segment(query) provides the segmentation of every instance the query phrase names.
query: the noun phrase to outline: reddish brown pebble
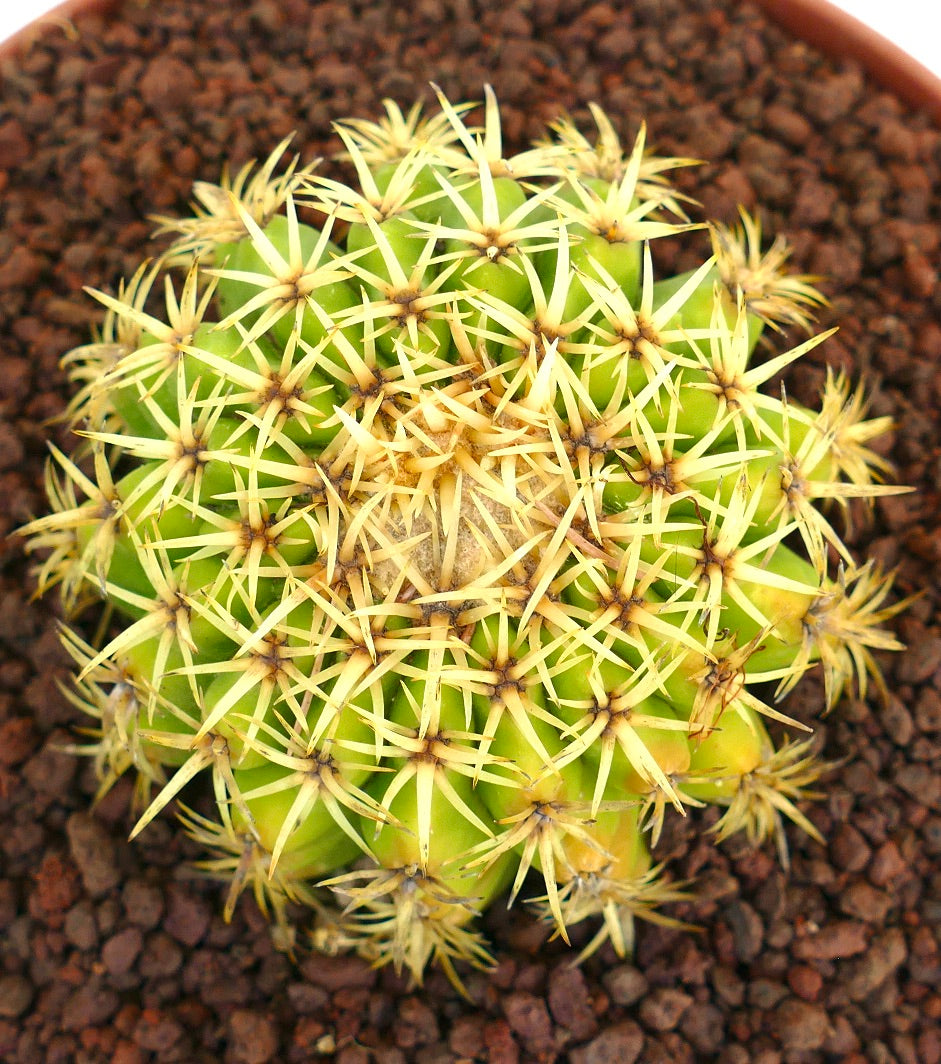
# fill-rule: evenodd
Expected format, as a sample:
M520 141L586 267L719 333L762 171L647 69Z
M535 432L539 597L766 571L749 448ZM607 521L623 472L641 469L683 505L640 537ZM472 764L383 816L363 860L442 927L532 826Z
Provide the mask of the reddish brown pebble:
M778 1005L771 1017L773 1031L777 1039L788 1052L806 1051L819 1049L824 1043L830 1030L830 1024L827 1012L823 1007L789 997Z
M899 928L891 928L875 937L866 953L853 961L848 973L846 988L851 1000L860 1001L877 988L896 971L906 958L907 950L904 934Z
M277 1057L279 1042L277 1028L272 1017L264 1013L243 1009L236 1009L229 1018L229 1050L227 1058L233 1064L266 1064Z
M455 1021L450 1031L448 1042L451 1051L459 1057L471 1059L483 1052L485 1043L484 1038L485 1018L480 1015L459 1016Z
M157 112L172 108L176 109L187 105L191 100L197 87L197 80L192 66L170 56L158 55L146 68L139 82L139 88L143 101Z
M866 948L869 936L866 926L861 923L846 921L837 921L796 940L792 948L793 954L797 957L808 960L827 960L845 958L858 954Z
M886 892L881 891L864 881L860 880L849 884L838 898L839 909L847 916L872 924L880 923L892 907L892 899Z
M307 958L302 967L303 975L316 985L321 986L333 992L343 987L372 987L378 978L376 971L359 958L351 955L331 956L314 955Z
M611 1026L586 1045L572 1050L569 1056L571 1064L632 1064L639 1060L644 1046L644 1034L638 1025L631 1021L622 1021Z
M85 888L92 897L101 897L115 887L119 881L120 873L116 863L114 842L92 814L74 812L66 823L71 855L80 872Z
M909 864L902 856L897 845L894 840L888 840L877 849L874 854L868 870L868 877L873 884L880 887L895 885L903 878L907 878L910 872Z
M505 1020L497 1019L487 1024L484 1033L484 1042L488 1055L488 1059L498 1064L517 1064L520 1058L519 1048L513 1036L510 1026Z
M437 1041L440 1033L437 1019L429 1003L413 995L401 1001L397 1009L396 1036L397 1045L405 1049L412 1049L418 1046L428 1045Z
M154 1008L147 1008L142 1011L134 1031L134 1040L139 1047L152 1053L166 1056L184 1038L184 1028L170 1013Z
M69 996L64 1005L62 1015L62 1029L66 1031L78 1031L84 1028L102 1025L116 1012L120 1002L119 994L95 978L81 986Z
M812 1002L818 998L823 985L823 978L818 970L807 965L796 965L789 969L787 976L788 985L796 996L804 1000Z
M553 1043L552 1024L546 1004L534 995L527 992L512 992L504 998L502 1004L504 1014L515 1036L532 1052L544 1051Z
M212 914L208 901L199 896L195 896L180 885L173 885L167 893L167 905L163 926L176 940L185 946L192 947L201 941L207 932Z
M641 1001L638 1014L644 1024L656 1031L672 1030L677 1024L686 1009L693 1002L691 996L676 989L668 988L659 988L650 993Z
M843 823L837 829L830 841L830 852L835 865L839 868L851 872L859 872L865 867L869 860L871 851L862 834L850 823Z
M580 968L567 964L555 966L550 975L549 982L548 1003L553 1019L570 1034L572 1040L580 1042L590 1038L596 1031L598 1026L585 978Z
M0 1016L4 1019L14 1019L24 1013L31 1003L34 995L34 988L28 979L21 975L7 974L0 977Z
M625 965L619 965L603 974L602 978L606 989L614 1002L621 1005L629 1006L638 1001L647 992L647 981L642 972L633 967Z
M102 962L112 975L121 975L127 973L133 966L142 948L143 938L141 931L133 926L124 929L113 936L104 944L102 951Z

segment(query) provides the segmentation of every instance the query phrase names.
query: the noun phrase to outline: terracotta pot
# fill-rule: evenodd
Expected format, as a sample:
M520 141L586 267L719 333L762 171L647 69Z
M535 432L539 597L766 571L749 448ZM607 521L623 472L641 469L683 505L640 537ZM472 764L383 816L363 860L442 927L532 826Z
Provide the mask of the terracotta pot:
M941 812L936 770L941 730L941 416L937 184L941 83L863 26L824 2L761 0L767 15L809 44L795 47L751 5L660 0L416 0L412 3L293 0L71 0L8 43L0 54L0 469L0 855L0 1058L15 1064L52 1061L336 1061L347 1064L480 1060L674 1062L941 1060L937 926ZM889 662L890 698L850 698L819 726L829 756L842 765L807 811L827 839L822 847L793 832L788 875L768 848L753 852L741 839L716 848L702 836L708 819L673 822L662 843L677 876L700 875L701 898L678 913L704 929L643 928L633 963L605 949L579 969L521 906L486 916L498 968L468 976L468 1003L434 970L421 991L354 958L301 953L298 967L275 949L252 899L242 898L231 924L223 923L221 888L181 871L197 854L164 817L128 844L130 785L120 782L91 815L92 766L63 751L81 718L56 686L70 671L59 646L53 596L35 603L21 545L8 533L43 508L41 463L49 436L67 446L58 415L69 390L58 364L63 351L86 341L97 314L82 285L112 288L150 246L150 212L180 213L195 179L217 180L224 158L263 157L296 123L304 157L331 150L329 120L351 112L376 114L383 94L405 101L434 78L455 98L475 97L488 77L507 106L508 138L520 143L559 110L595 99L629 132L647 112L657 147L709 160L682 187L729 221L739 201L763 205L769 223L792 239L798 268L830 276L824 324L842 329L786 383L791 395L813 396L830 364L874 379L876 413L894 416L899 426L886 445L902 479L920 490L879 509L877 525L858 530L860 547L899 569L898 593L927 592L897 624L911 651ZM853 67L836 70L813 49L858 60L889 92L877 95ZM811 688L785 709L818 720L821 684ZM674 34L694 58L673 61ZM838 80L839 99L821 89L822 77Z
M766 13L790 33L837 59L853 59L859 62L886 88L913 107L923 109L933 116L936 121L941 121L941 79L890 41L851 15L825 0L756 0Z

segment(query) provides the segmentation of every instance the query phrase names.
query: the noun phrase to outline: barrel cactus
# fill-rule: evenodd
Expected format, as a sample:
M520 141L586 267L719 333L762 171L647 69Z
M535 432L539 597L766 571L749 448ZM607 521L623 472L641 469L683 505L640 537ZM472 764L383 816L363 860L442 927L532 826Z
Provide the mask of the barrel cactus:
M56 586L69 620L93 607L95 624L62 628L76 671L72 699L90 718L87 744L105 793L125 771L135 774L136 834L173 802L186 831L206 849L205 871L230 880L226 912L250 890L291 947L300 927L323 949L349 948L420 977L427 964L489 963L475 917L498 897L527 899L561 938L583 919L595 921L582 956L609 940L620 954L631 950L635 917L665 922L684 891L650 856L666 819L715 803L715 838L743 830L755 844L773 837L786 862L785 820L818 837L801 806L824 771L804 725L786 716L780 701L810 668L823 671L826 711L846 688L881 684L874 652L899 648L885 623L896 611L889 574L851 557L840 522L855 501L899 491L871 441L890 428L842 374L829 372L817 411L791 400L772 379L830 335L812 333L813 312L825 302L810 278L789 273L782 239L763 248L758 220L744 213L735 227L690 221L693 204L670 184L670 172L692 161L650 154L643 130L624 148L610 119L593 105L593 134L561 117L530 150L505 158L497 102L488 87L480 126L441 93L433 116L387 103L383 119L340 122L341 166L299 165L282 143L264 163L195 187L193 217L157 220L170 246L112 293L92 292L106 310L99 337L64 358L77 389L67 413L78 442L71 456L53 447L46 481L52 510L25 529L42 592ZM658 277L657 248L692 233L711 237L712 253L692 272ZM800 342L786 350L759 341L796 332Z

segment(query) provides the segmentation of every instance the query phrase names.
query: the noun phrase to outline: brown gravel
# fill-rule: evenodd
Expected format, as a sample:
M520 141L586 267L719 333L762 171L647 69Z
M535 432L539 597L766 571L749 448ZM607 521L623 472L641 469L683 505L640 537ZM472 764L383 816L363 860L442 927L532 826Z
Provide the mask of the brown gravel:
M847 63L836 65L769 25L753 6L734 0L417 0L407 5L365 0L160 0L123 0L20 38L19 50L0 57L0 495L0 762L0 1059L16 1064L339 1062L345 1064L495 1062L794 1064L937 1064L941 1059L941 868L941 620L941 299L938 282L941 133ZM331 151L330 118L375 114L384 95L408 104L433 79L454 99L476 98L491 81L504 107L507 150L516 150L564 108L589 125L585 103L600 102L628 138L644 117L658 151L708 160L681 178L709 215L732 221L738 203L762 206L767 229L788 234L798 268L823 275L831 305L820 321L842 329L787 379L791 394L811 402L828 362L871 380L874 412L898 419L888 452L917 495L886 500L856 524L853 547L899 567L898 592L926 591L897 624L911 651L885 660L890 702L846 700L820 729L828 756L847 760L809 813L828 845L792 833L790 874L737 838L716 849L700 838L713 813L672 826L660 848L679 876L698 875L701 894L677 914L701 926L699 933L643 926L633 962L619 962L607 948L576 971L564 946L548 942L522 908L487 916L499 967L468 976L469 1002L434 972L420 991L353 958L283 957L248 898L224 925L220 889L185 872L192 851L166 816L129 844L128 786L120 784L92 816L87 809L95 784L89 765L62 751L78 719L56 684L69 668L56 640L54 603L35 601L20 543L8 533L43 508L41 471L48 425L68 394L57 359L86 339L97 314L81 287L113 288L149 245L151 211L184 211L193 179L217 180L222 164L266 155L290 130L303 157ZM810 677L788 709L814 717L822 688ZM664 268L687 265L663 249Z

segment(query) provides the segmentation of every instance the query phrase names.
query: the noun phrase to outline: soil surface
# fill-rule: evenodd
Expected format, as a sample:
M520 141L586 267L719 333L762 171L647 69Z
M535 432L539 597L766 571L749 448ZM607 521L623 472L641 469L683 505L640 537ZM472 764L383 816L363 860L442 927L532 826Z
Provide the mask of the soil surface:
M936 1064L941 1058L941 868L941 313L938 279L941 132L847 64L835 64L769 26L757 9L738 0L414 0L406 4L341 0L127 0L46 28L0 59L0 548L0 1055L12 1064L317 1061L437 1064L462 1061L672 1062ZM821 275L830 303L819 324L842 327L786 380L790 393L811 404L829 363L870 380L874 414L893 414L899 426L885 448L915 495L888 499L857 520L852 549L898 567L897 594L926 591L894 624L909 652L884 658L889 701L845 699L820 728L826 756L845 760L807 810L827 846L791 831L791 868L786 874L770 847L757 852L738 839L716 848L703 833L715 813L676 821L658 851L680 877L697 876L698 898L674 913L701 926L698 933L641 926L634 962L621 962L606 948L579 968L525 911L494 906L485 923L499 962L495 972L468 974L469 1002L433 971L422 989L352 958L280 954L251 898L243 898L230 925L221 919L223 889L186 870L193 852L168 814L130 844L129 783L121 783L92 814L92 764L62 751L82 721L59 689L69 667L57 640L55 600L34 602L28 563L12 530L43 509L42 471L49 425L68 397L59 356L86 339L100 312L81 287L113 288L151 246L149 213L184 211L193 179L218 180L223 163L264 156L290 131L303 158L336 150L329 123L335 117L379 114L381 98L429 98L432 79L453 99L480 99L483 82L493 83L503 108L508 152L519 149L563 109L592 127L585 103L597 100L630 143L642 118L658 152L707 160L680 176L707 216L734 221L737 204L761 209L767 231L787 234L799 269ZM787 703L788 711L812 720L822 703L822 685L811 675Z

